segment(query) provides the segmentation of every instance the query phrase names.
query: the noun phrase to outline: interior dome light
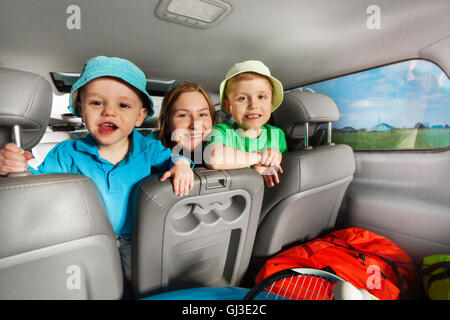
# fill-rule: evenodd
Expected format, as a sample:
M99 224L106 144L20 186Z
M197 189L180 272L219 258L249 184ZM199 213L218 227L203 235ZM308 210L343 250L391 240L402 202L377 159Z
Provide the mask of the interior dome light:
M162 19L198 28L209 28L218 24L230 13L232 8L231 5L220 0L161 0L155 10L155 15Z

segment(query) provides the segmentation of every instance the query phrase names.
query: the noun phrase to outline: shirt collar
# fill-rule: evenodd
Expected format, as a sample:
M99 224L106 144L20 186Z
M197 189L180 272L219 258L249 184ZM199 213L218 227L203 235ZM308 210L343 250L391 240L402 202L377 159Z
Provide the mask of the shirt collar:
M237 134L241 139L250 140L265 140L267 136L267 131L266 124L265 124L261 127L261 131L260 135L256 138L249 138L243 135L242 130L237 122L234 122L233 125L234 129Z
M127 158L131 158L136 156L142 153L148 149L148 139L150 139L145 137L140 133L138 132L136 128L135 127L132 133L132 142L130 151L127 157Z
M79 151L87 153L98 157L99 156L97 143L91 134L88 134L85 138L79 139L76 141L75 146L76 150Z

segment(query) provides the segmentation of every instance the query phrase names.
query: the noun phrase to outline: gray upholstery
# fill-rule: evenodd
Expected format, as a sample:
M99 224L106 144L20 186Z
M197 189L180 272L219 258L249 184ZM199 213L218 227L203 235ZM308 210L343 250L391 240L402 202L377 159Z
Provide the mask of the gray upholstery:
M51 111L52 103L52 91L50 85L46 79L42 76L27 72L4 68L0 68L0 147L10 140L10 127L14 124L20 125L22 129L22 145L24 149L29 150L39 143L47 127Z
M344 179L352 175L355 170L355 163L353 153L350 147L346 145L337 145L335 146L320 146L310 150L300 150L289 153L283 159L282 165L285 173L280 175L281 182L273 189L266 189L266 195L264 198L263 206L260 219L263 220L269 211L280 201L287 198L291 195L303 192Z
M345 192L353 177L355 170L355 162L352 149L346 145L336 145L332 144L293 151L283 157L282 167L284 172L280 177L280 183L272 189L266 188L253 255L260 257L267 257L278 252L284 247L293 243L312 239L324 232L331 230L335 225L338 212ZM319 124L338 119L337 107L330 98L320 94L294 92L286 94L283 104L279 109L289 116L283 115L283 125L293 128L300 126L309 121Z
M0 177L0 244L0 299L119 299L122 294L122 275L120 259L113 231L106 215L101 198L92 180L81 175L63 174L50 174L27 177ZM81 276L79 287L67 285L71 280L75 281L76 272Z
M337 219L341 222L340 228L351 226L367 229L387 237L408 254L417 266L421 266L423 257L430 255L444 253L450 253L450 185L449 181L450 165L450 152L448 148L429 152L360 152L355 154L356 166L356 173L343 201L344 214Z
M135 208L136 218L133 235L133 252L132 257L133 283L138 295L143 296L176 289L203 286L237 286L248 266L258 223L262 201L264 186L262 177L251 169L241 169L225 171L210 170L203 168L195 168L195 187L186 197L178 197L173 193L171 181L159 182L159 177L154 175L142 181L136 190Z
M81 175L65 174L48 174L16 177L0 175L0 299L119 299L123 290L121 264L115 237L98 190L92 180ZM26 150L38 143L45 131L50 114L52 91L47 81L43 77L20 71L0 68L0 132L4 132L2 143L9 141L8 129L17 123L22 127L23 145Z
M307 92L291 92L285 94L283 101L282 107L278 108L272 115L277 126L283 128L287 138L294 139L302 139L304 136L304 124L308 122L311 124L310 136L314 133L318 126L324 123L337 121L339 118L339 114L338 109L334 101L329 97L323 94Z

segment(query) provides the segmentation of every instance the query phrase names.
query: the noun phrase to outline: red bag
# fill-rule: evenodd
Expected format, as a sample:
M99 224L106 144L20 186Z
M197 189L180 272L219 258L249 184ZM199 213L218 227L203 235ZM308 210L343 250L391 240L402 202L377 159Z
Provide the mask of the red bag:
M276 272L286 269L298 267L306 267L322 269L327 267L332 269L336 274L359 288L363 288L378 298L384 300L394 300L403 292L414 287L416 282L414 267L409 256L391 241L384 237L364 229L356 228L348 228L331 233L325 236L291 248L268 260L262 267L255 279L256 283Z

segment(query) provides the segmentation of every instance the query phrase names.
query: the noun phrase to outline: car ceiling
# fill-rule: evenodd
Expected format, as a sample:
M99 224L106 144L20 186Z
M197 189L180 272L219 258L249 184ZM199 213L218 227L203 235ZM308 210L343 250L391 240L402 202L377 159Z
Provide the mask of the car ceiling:
M218 25L208 29L197 29L159 19L153 14L159 1L143 0L88 0L66 1L44 0L35 1L23 0L0 0L0 66L42 73L53 71L66 72L80 72L85 61L96 55L118 56L130 59L143 69L148 77L194 81L199 82L212 92L217 92L219 84L229 67L236 62L248 59L259 59L269 66L273 74L283 82L286 89L396 61L413 58L433 59L448 75L450 70L450 0L419 0L324 0L320 1L304 0L226 0L232 7L232 12ZM66 27L67 7L75 3L80 6L81 30L70 30ZM367 7L374 4L380 6L381 30L369 30L366 25L369 15L366 11Z

